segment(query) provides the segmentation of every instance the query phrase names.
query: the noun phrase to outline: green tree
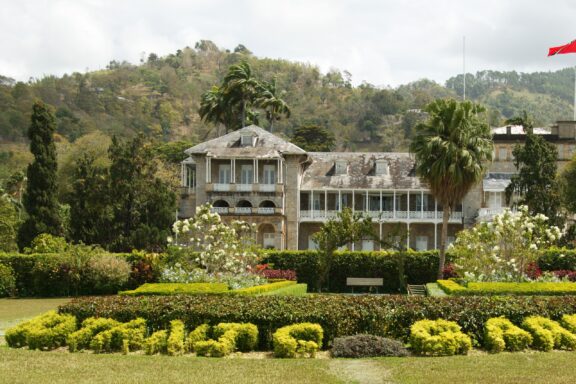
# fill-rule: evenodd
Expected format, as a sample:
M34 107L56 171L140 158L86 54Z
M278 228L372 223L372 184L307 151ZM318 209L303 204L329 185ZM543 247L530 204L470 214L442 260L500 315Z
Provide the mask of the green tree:
M58 236L63 233L59 212L57 197L56 173L57 169L56 150L53 137L55 130L54 116L45 104L37 101L33 106L33 111L28 136L30 140L30 149L35 159L27 168L27 184L26 191L23 197L23 204L29 216L19 229L18 244L21 249L29 245L36 236L42 233L52 234Z
M325 282L329 290L329 276L334 257L334 253L337 249L350 243L354 243L368 238L372 239L376 238L371 218L363 216L361 212L354 212L349 208L345 208L340 212L338 212L337 217L326 222L322 226L321 230L314 235L314 239L319 247L319 264L318 287L320 291Z
M481 181L492 159L493 146L491 132L489 126L479 114L486 112L483 107L468 101L460 102L453 100L437 100L426 106L425 111L429 114L428 121L416 125L416 134L410 147L415 156L416 162L416 172L422 179L428 183L431 191L443 208L443 220L441 234L438 278L442 279L445 260L447 229L451 211L455 208L474 185Z
M261 83L255 103L258 107L264 109L266 114L266 118L270 124L270 132L272 132L274 122L281 119L282 114L287 118L290 118L291 111L287 103L281 98L276 85L276 81L275 79L271 82L263 82ZM280 93L286 93L284 91Z
M563 205L568 212L572 213L576 213L576 155L564 169L560 175L559 180L561 191L562 201Z
M12 252L18 250L17 241L17 236L19 223L18 212L10 196L4 193L0 189L0 251L5 252Z
M560 187L557 178L557 165L558 155L555 145L546 141L544 137L533 133L533 122L524 111L523 116L509 120L505 123L523 126L526 138L523 145L518 144L513 148L514 163L517 173L512 176L511 182L506 189L506 199L509 204L514 193L519 196L517 203L521 205L527 205L531 214L543 214L549 218L551 224L558 225L563 221L560 215L561 205Z
M260 94L262 87L259 81L253 75L251 67L245 60L238 64L231 66L227 74L224 79L224 95L228 105L236 105L240 106L241 116L241 126L236 128L241 128L248 123L247 117L256 99Z
M335 138L333 133L321 126L312 124L310 125L304 125L295 129L291 141L294 144L307 151L314 152L328 152L333 150L335 146Z
M76 167L73 173L72 191L69 195L71 223L71 229L70 238L76 242L82 242L86 244L99 244L105 248L113 240L114 234L111 229L113 224L113 215L109 192L110 188L109 184L108 169L97 164L97 156L93 153L89 152L82 155L76 162Z
M131 141L121 143L114 137L109 152L109 156L112 162L110 169L110 189L109 199L113 212L113 227L114 239L109 248L116 251L128 251L134 249L160 250L164 248L166 240L170 233L170 226L174 220L176 209L176 198L174 193L167 184L156 176L156 165L153 159L151 146L145 142L143 136L139 135Z

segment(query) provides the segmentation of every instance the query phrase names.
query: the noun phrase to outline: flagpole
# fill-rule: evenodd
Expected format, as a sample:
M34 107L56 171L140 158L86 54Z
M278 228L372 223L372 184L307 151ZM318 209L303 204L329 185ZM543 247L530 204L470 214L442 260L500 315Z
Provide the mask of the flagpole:
M573 121L576 121L576 65L574 68L575 89L574 87L574 99L573 116Z

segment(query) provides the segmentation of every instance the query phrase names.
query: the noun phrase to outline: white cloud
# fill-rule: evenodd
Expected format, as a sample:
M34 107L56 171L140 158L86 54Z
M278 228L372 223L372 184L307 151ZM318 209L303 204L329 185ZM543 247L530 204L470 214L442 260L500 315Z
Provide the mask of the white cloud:
M290 59L316 64L324 71L334 67L352 72L354 83L365 81L379 85L396 85L426 77L442 82L462 70L462 35L467 37L467 69L472 72L483 69L530 71L537 70L546 71L576 64L576 55L546 58L547 47L570 42L574 37L572 28L576 4L568 0L528 1L466 0L359 1L345 0L213 0L119 1L75 0L42 1L26 0L9 0L2 3L3 10L0 14L0 31L4 53L0 59L0 74L23 80L33 77L102 68L111 60L126 60L137 63L143 52L164 55L202 39L210 39L220 46L231 49L241 42L259 56Z

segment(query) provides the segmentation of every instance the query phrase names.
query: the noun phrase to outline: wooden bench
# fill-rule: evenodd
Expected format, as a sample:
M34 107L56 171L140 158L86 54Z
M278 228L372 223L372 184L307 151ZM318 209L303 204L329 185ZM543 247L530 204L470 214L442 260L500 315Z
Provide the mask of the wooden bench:
M352 277L348 277L346 280L346 285L350 287L352 287L352 293L354 293L354 288L355 286L376 287L376 291L378 294L378 287L384 286L383 285L383 278L366 278Z

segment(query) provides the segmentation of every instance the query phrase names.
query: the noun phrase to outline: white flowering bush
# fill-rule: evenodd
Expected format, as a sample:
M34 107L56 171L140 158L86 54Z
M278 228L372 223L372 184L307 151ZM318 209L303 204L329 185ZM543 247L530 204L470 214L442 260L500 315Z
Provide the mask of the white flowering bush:
M189 219L179 220L174 223L172 228L175 238L168 238L168 242L174 242L189 252L194 262L210 275L229 274L243 274L251 271L257 260L254 241L254 227L243 221L234 221L229 224L223 223L218 213L212 213L210 203L197 207L195 216Z
M492 222L479 223L473 228L464 230L458 233L456 241L450 247L450 253L456 256L454 266L467 280L476 281L522 281L527 279L525 272L529 264L537 261L540 250L547 248L554 244L562 237L563 233L558 227L548 225L548 218L541 214L534 216L530 215L526 206L520 206L517 212L513 212L508 209L501 214L496 216Z
M173 266L169 266L164 269L160 277L160 282L167 283L226 283L230 289L238 289L250 287L267 283L266 278L256 274L248 272L240 273L217 273L209 274L203 269L198 268L188 269L184 267L179 263L175 263Z

